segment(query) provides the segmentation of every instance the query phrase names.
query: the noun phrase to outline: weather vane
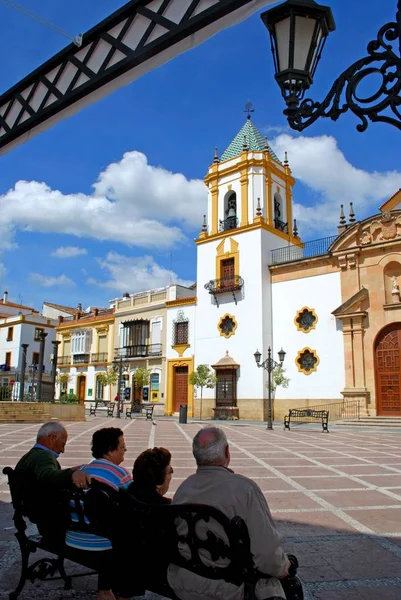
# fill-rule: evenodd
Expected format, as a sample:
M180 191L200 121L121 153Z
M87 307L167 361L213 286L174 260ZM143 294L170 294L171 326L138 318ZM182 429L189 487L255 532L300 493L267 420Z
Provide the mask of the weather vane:
M251 118L251 113L255 112L254 108L253 110L252 107L252 102L248 101L245 106L245 108L244 112L248 113L248 118Z

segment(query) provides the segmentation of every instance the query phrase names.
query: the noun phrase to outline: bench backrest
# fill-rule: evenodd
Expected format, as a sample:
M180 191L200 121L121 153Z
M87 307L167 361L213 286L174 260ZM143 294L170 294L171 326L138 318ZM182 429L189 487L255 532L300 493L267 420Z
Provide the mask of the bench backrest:
M162 571L168 563L172 563L209 579L221 579L239 585L244 582L251 584L256 580L256 572L253 564L247 527L244 521L239 517L230 520L227 516L213 507L197 504L151 506L141 503L132 497L127 491L120 490L120 507L123 514L132 514L131 526L136 542L140 540L142 556L152 557L151 567L152 573L159 565ZM219 533L216 535L216 523Z
M322 410L306 409L290 409L289 412L289 416L292 417L296 417L325 418L329 416L329 411Z
M64 506L66 519L66 529L77 530L107 536L115 521L116 508L119 494L110 487L93 479L89 491L79 490L75 488L61 491L62 502L60 506ZM26 518L31 519L35 522L34 517L31 513L29 500L35 490L28 490L22 477L10 467L5 467L2 472L7 476L10 489L11 499L14 510L13 520L18 533L23 536L27 527Z

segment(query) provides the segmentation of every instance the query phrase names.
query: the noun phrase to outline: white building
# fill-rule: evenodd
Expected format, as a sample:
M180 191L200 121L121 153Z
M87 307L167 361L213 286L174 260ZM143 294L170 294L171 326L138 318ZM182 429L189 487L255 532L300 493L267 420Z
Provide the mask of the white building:
M25 379L26 383L37 380L37 366L39 362L40 340L42 332L46 333L44 359L44 381L49 378L52 366L51 358L54 350L52 343L55 339L55 328L57 321L40 315L38 311L30 307L8 301L8 294L6 291L0 303L0 382L2 386L12 386L20 378L23 349L21 345L26 344L26 368Z

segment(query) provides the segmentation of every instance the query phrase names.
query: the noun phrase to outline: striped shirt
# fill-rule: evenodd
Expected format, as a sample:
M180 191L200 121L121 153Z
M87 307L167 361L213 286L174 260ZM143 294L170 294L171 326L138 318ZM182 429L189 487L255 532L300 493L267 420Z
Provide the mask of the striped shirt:
M87 465L81 467L81 471L87 473L95 479L111 487L116 491L120 488L127 488L132 481L132 477L128 471L124 468L114 464L106 459L96 459ZM111 550L112 546L111 541L107 538L84 532L67 530L65 542L67 546L80 550L99 551ZM76 514L71 512L71 520L78 523L78 518Z

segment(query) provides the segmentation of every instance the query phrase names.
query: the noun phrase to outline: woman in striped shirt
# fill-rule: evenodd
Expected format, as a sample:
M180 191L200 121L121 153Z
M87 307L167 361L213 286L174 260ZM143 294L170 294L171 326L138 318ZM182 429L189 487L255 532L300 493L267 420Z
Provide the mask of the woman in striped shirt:
M126 448L122 429L110 427L101 429L94 433L92 439L92 453L94 460L80 469L100 482L109 486L117 492L121 488L126 488L132 483L132 477L126 469L120 466L124 459ZM113 573L114 553L110 539L83 532L69 530L66 534L66 545L73 548L78 555L82 552L96 552L96 564L99 575L98 582L98 593L97 600L116 600L112 591L114 587ZM118 600L124 600L124 596L120 595ZM71 518L74 520L74 513Z

